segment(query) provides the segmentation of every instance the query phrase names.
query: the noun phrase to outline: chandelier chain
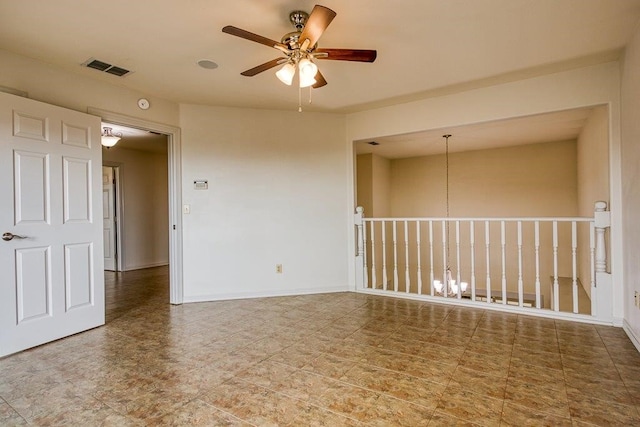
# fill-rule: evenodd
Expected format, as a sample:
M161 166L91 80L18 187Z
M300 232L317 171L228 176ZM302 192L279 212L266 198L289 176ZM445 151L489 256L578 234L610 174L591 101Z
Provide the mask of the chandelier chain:
M445 224L446 228L445 232L446 234L446 252L447 258L446 260L447 270L451 269L449 265L450 255L450 227L449 220L450 216L449 193L449 138L451 135L447 134L442 136L445 138L445 160L446 182L446 220Z

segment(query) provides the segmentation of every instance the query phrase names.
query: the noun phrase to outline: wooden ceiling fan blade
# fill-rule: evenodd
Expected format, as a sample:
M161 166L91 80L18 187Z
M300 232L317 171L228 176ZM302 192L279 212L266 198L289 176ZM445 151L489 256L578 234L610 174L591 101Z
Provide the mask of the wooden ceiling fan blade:
M315 89L328 85L326 80L323 76L319 70L318 70L315 77L316 83L311 86Z
M288 58L277 58L247 70L241 73L241 75L246 76L254 76L286 62Z
M316 56L316 59L331 60L354 61L363 62L374 62L377 56L377 51L375 50L342 49L324 48L318 48L312 53L317 54L327 54L325 55L320 55Z
M232 26L226 26L222 28L222 32L242 38L251 41L255 42L281 50L288 51L288 47L281 43L271 39L261 36L239 28Z
M325 30L335 17L337 13L326 7L319 5L315 5L305 24L305 25L299 39L300 44L303 45L307 39L307 48L310 48L314 46Z

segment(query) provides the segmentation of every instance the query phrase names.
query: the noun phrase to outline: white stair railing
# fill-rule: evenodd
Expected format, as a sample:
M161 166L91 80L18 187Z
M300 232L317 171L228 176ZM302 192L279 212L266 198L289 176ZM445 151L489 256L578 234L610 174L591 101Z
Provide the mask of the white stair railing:
M605 320L611 319L611 279L607 269L606 230L610 225L610 217L604 202L597 202L594 217L548 218L366 218L362 208L356 209L357 271L358 291L387 293L434 300L446 299L457 304L490 305L511 310L515 308L594 317ZM491 288L493 283L501 283L498 289ZM475 227L478 222L485 227Z

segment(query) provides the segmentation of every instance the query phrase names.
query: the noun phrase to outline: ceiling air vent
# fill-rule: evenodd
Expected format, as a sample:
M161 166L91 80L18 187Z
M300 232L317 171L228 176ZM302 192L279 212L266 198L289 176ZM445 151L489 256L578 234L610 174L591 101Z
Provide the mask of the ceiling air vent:
M81 65L87 66L85 67L91 68L118 76L124 76L130 73L132 71L95 59L91 58L85 62Z

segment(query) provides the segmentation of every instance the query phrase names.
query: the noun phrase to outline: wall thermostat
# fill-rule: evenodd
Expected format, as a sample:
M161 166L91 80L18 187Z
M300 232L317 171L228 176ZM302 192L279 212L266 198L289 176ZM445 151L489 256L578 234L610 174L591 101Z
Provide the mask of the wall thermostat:
M208 189L208 180L195 180L194 183L194 189L197 190L204 190Z
M140 98L137 102L138 105L140 109L146 110L149 109L150 105L149 101L148 100L144 98Z

